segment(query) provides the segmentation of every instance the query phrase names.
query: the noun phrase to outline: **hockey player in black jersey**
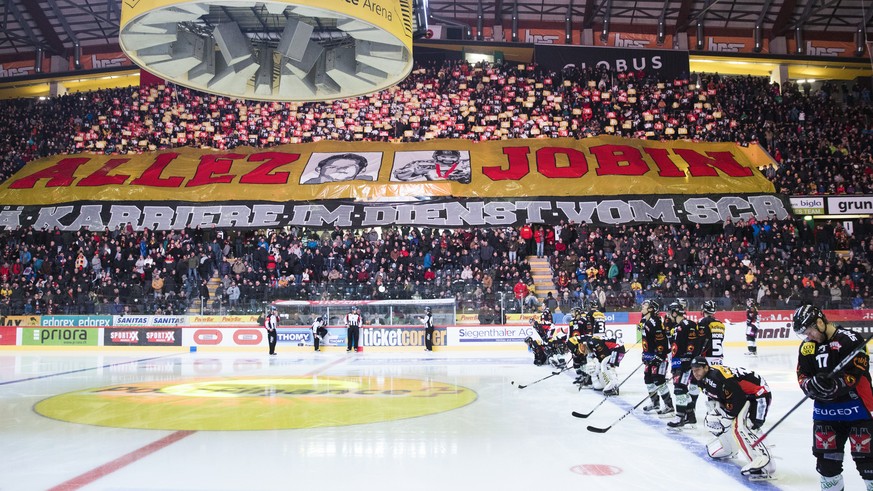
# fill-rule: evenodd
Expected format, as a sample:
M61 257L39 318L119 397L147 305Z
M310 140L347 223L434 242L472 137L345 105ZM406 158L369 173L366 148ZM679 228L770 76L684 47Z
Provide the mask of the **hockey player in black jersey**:
M715 302L709 300L704 302L702 312L704 316L698 323L698 328L700 340L702 348L700 354L706 357L709 362L713 364L722 364L724 355L723 345L725 334L725 325L714 317L716 310Z
M747 355L757 356L756 338L760 327L758 308L755 299L750 298L747 300L746 321L746 327Z
M529 321L533 329L533 333L524 340L530 350L534 355L534 364L539 366L547 363L549 355L547 349L548 331L534 318L530 318Z
M707 445L708 455L715 459L731 458L741 451L749 461L740 471L754 481L771 477L774 471L769 452L763 441L754 446L752 445L759 439L755 432L764 424L771 402L772 397L768 386L764 379L753 372L740 368L731 368L714 364L710 365L704 357L696 357L692 362L693 375L701 389L708 399L708 412L705 419L706 428L718 438Z
M570 318L568 322L568 331L570 336L579 335L584 334L585 328L585 318L584 311L579 307L574 307L570 313Z
M850 454L867 490L873 490L873 452L871 448L871 436L873 432L873 389L869 367L869 354L863 338L856 333L830 322L819 308L805 303L793 313L793 330L804 339L799 348L797 368L797 377L800 387L807 396L814 400L813 417L813 441L812 452L816 460L816 470L820 476L821 490L836 491L846 489L842 474L843 468L844 450L848 442ZM849 360L841 370L836 370L844 360Z
M670 414L674 409L666 381L666 373L668 368L670 348L668 343L667 334L663 326L661 318L658 313L660 306L656 300L643 301L641 313L642 315L639 327L642 332L642 361L646 366L644 370L644 381L652 402L642 409L646 413ZM659 403L658 398L659 394L663 402L663 407Z
M603 390L604 395L618 395L618 378L615 370L619 365L626 352L624 345L613 338L604 339L597 336L591 337L582 337L582 344L589 359L586 365L588 374L591 378L593 390Z
M425 328L425 351L433 351L434 324L432 310L430 306L426 306L425 309L425 315L422 320L423 324Z
M674 332L671 353L672 357L671 364L673 383L673 392L676 406L676 417L667 424L672 428L679 428L686 425L696 423L695 407L699 391L691 372L691 362L694 357L699 354L701 348L698 336L698 329L696 323L686 317L686 311L678 301L672 303L668 306L667 313L674 326Z
M590 301L587 306L587 311L584 315L584 320L585 328L582 334L590 336L600 335L604 335L606 331L605 323L606 321L606 317L599 309L597 303Z

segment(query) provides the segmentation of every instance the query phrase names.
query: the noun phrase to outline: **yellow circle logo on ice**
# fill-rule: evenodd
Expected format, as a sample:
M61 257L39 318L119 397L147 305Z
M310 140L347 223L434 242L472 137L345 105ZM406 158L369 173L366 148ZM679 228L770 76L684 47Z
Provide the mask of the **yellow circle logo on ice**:
M269 430L342 426L403 419L439 413L471 404L477 396L473 390L450 384L423 380L382 377L269 377L198 379L178 383L156 382L141 382L90 389L58 395L39 402L34 409L41 415L62 421L101 426L144 429L179 430Z

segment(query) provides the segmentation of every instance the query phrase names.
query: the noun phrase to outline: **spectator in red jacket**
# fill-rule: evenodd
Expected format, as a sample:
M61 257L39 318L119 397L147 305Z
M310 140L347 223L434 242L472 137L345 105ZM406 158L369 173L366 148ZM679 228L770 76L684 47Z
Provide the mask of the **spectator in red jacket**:
M522 252L524 256L528 256L532 254L533 250L533 230L530 224L525 223L527 224L523 225L520 231L520 237L525 240L525 245L526 249Z
M518 304L518 308L521 309L523 306L524 299L527 294L529 290L528 285L524 283L520 278L513 289L514 295L516 300Z

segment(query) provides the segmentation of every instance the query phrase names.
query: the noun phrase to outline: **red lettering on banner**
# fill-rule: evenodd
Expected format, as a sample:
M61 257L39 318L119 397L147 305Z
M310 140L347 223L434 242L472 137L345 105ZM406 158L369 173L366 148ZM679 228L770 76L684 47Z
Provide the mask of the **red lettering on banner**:
M17 180L10 184L9 189L32 189L40 179L49 179L45 187L68 187L74 182L75 178L74 173L79 167L90 160L90 158L64 158L52 166L34 173L26 177Z
M503 152L508 158L509 167L506 170L499 166L495 166L483 167L482 171L484 175L495 181L506 180L519 180L529 173L529 162L527 156L530 151L530 147L504 147Z
M155 187L180 187L184 179L183 177L177 176L166 178L161 178L161 174L165 169L179 154L175 153L165 153L157 156L154 163L148 168L136 179L131 182L131 185L139 185Z
M660 177L686 177L685 173L675 165L675 163L669 158L667 149L653 148L646 148L645 151L652 159L658 168Z
M639 150L633 147L621 145L602 145L590 147L589 151L596 157L598 167L596 172L598 176L609 175L618 175L637 176L646 174L650 170L648 165L643 159L642 155Z
M201 156L197 169L193 178L187 183L185 187L191 187L212 184L222 184L231 183L236 175L229 174L234 159L244 159L246 155L238 154L225 154L223 155L205 155ZM223 174L217 176L214 174Z
M558 147L548 147L540 149L536 153L536 160L538 172L547 177L552 178L576 178L584 176L588 170L588 164L584 154L580 151L575 149ZM564 167L557 167L556 154L566 155L569 166Z
M678 155L688 163L691 176L696 177L714 177L718 176L716 168L731 177L748 177L753 175L752 170L739 164L730 152L707 152L703 155L694 150L677 148L672 151Z
M117 167L131 160L128 158L119 158L117 159L111 159L99 169L90 175L79 181L76 185L78 187L84 187L110 185L122 185L131 175L115 175L109 176L108 174Z
M270 152L263 152L250 155L247 161L252 162L267 161L241 177L240 184L287 184L289 179L290 172L280 172L272 173L272 171L281 166L295 162L300 158L300 154L292 153Z

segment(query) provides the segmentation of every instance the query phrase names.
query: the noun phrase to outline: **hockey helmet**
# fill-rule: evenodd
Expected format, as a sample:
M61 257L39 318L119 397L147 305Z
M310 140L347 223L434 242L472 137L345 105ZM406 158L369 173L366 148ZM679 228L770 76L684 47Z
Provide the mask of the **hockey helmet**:
M755 299L751 298L748 298L746 302L747 306L750 308L754 307L756 304L756 303Z
M544 308L542 312L542 314L550 314L550 309L548 308Z
M671 315L676 316L685 316L686 314L685 308L677 301L671 303L668 307L668 311Z
M317 322L324 322L324 320L323 316L318 316L316 319Z
M660 303L655 300L647 300L643 302L643 308L644 312L651 313L657 313L660 309Z
M796 334L801 335L810 327L814 326L819 318L825 323L827 323L827 319L823 313L819 308L809 304L805 304L795 310L793 317L793 329Z
M686 299L682 298L678 298L677 301L683 310L687 310L688 304Z
M429 314L433 311L432 310L430 306L426 306L428 307L425 307L425 311L428 315Z
M709 365L708 361L707 360L704 356L696 356L691 362L691 366L692 368L699 367L708 367Z
M715 302L711 300L708 300L703 303L702 311L704 315L711 315L715 313L716 311L716 307Z

